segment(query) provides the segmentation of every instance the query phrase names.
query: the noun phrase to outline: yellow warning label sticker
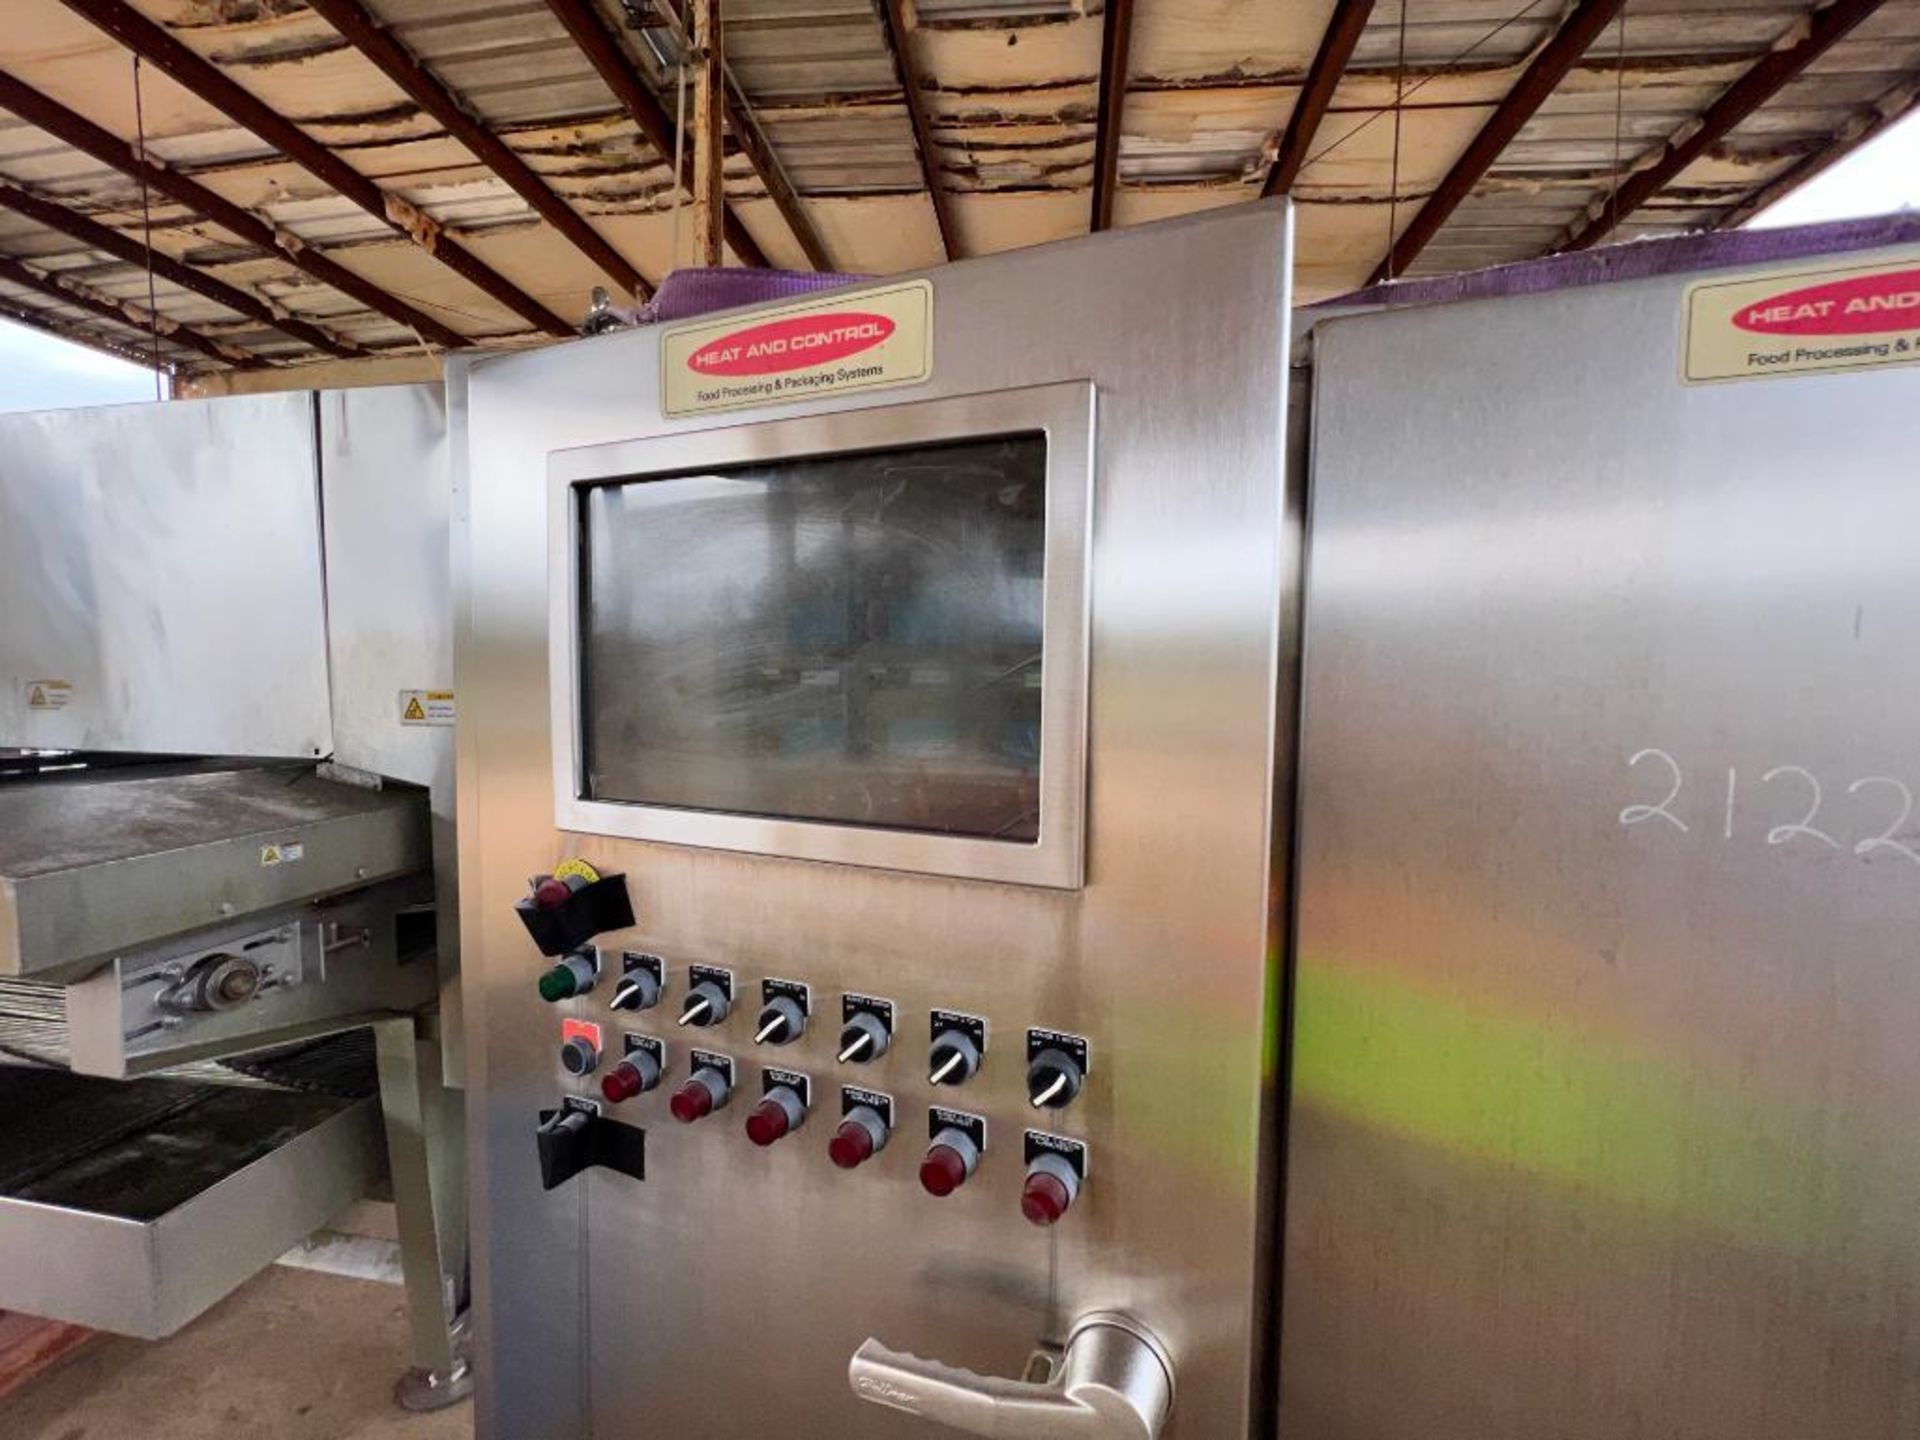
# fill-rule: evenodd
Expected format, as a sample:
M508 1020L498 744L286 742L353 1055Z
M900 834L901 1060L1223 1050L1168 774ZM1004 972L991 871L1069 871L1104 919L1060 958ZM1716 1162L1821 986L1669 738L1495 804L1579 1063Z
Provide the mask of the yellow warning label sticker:
M40 679L27 682L26 690L27 708L31 711L53 711L63 709L72 701L73 687L69 681L55 679Z
M299 841L264 844L261 848L260 864L263 868L298 862L304 858L304 843Z
M404 690L399 693L399 719L401 724L413 726L451 726L455 724L457 711L455 693L450 690Z

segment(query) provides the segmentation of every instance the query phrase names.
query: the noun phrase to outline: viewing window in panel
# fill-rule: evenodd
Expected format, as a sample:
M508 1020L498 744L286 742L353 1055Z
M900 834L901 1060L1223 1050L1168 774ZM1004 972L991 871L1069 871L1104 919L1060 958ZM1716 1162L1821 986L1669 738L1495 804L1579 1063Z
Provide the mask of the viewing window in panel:
M1037 432L602 483L580 491L582 792L585 799L1034 843L1038 839L1046 438Z

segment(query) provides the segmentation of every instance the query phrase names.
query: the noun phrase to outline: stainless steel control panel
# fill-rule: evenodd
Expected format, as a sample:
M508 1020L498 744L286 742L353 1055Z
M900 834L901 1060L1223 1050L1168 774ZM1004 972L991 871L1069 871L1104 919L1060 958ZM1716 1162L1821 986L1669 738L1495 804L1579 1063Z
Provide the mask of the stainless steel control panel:
M461 902L476 1086L479 1431L498 1440L654 1432L694 1440L782 1435L904 1440L953 1426L991 1434L1220 1440L1267 1433L1271 1233L1299 522L1284 458L1289 212L1275 204L993 257L931 272L930 380L685 419L660 413L662 335L648 328L533 353L450 361L460 494ZM540 948L529 909L565 906L578 861L623 884L632 920ZM828 292L853 316L869 291Z
M537 992L552 1004L584 997L593 1020L567 1015L555 1025L559 1079L591 1080L609 1107L631 1124L736 1122L749 1143L764 1149L809 1132L803 1144L820 1152L817 1162L850 1171L870 1165L894 1175L914 1167L926 1197L946 1200L973 1178L987 1157L987 1123L964 1108L967 1097L1018 1074L1026 1092L1033 1127L995 1163L1023 1168L1018 1210L1029 1223L1044 1228L1063 1220L1090 1176L1087 1140L1056 1132L1088 1082L1092 1041L1044 1026L1024 1029L1024 1050L990 1055L988 1020L938 1006L928 1007L920 1034L895 1035L900 1008L854 991L835 996L846 1023L837 1030L811 1027L812 989L806 982L768 977L758 983L765 1002L756 1014L744 1013L723 996L733 972L696 964L684 967L686 1001L674 1012L665 982L648 986L643 997L624 985L598 983L613 970L597 946L593 955L577 951L552 968L571 977L565 995L549 984ZM628 950L629 974L652 974L661 957ZM699 1038L674 1057L670 1032L689 1028ZM884 1162L879 1160L904 1125L909 1133ZM623 1043L616 1054L604 1038L618 1029Z

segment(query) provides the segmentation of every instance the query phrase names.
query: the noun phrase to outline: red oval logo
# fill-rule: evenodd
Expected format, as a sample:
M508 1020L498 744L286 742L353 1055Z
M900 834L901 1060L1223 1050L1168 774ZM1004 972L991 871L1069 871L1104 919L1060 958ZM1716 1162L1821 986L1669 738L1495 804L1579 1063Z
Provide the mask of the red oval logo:
M849 357L881 344L895 332L895 322L884 315L862 312L836 312L828 314L782 319L736 331L705 344L688 358L688 367L699 374L736 377L782 373Z
M1793 290L1744 306L1733 319L1736 327L1752 332L1788 335L1856 335L1920 329L1920 268L1858 277Z

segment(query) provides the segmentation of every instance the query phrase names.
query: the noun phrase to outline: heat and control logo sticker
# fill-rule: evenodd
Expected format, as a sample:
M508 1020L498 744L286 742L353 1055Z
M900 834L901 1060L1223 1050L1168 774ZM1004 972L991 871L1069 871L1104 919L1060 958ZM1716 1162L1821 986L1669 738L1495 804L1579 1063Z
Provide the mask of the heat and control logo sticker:
M796 401L849 391L922 383L932 376L932 285L922 280L848 296L821 296L751 318L684 326L665 332L662 338L663 412L671 416Z
M1920 361L1920 256L1890 263L1697 283L1687 289L1683 379L1695 383L1773 375L1874 368Z
M884 315L858 312L833 312L821 315L787 319L754 326L707 343L687 358L688 367L703 375L736 377L784 373L850 357L880 345L897 331L896 323Z

